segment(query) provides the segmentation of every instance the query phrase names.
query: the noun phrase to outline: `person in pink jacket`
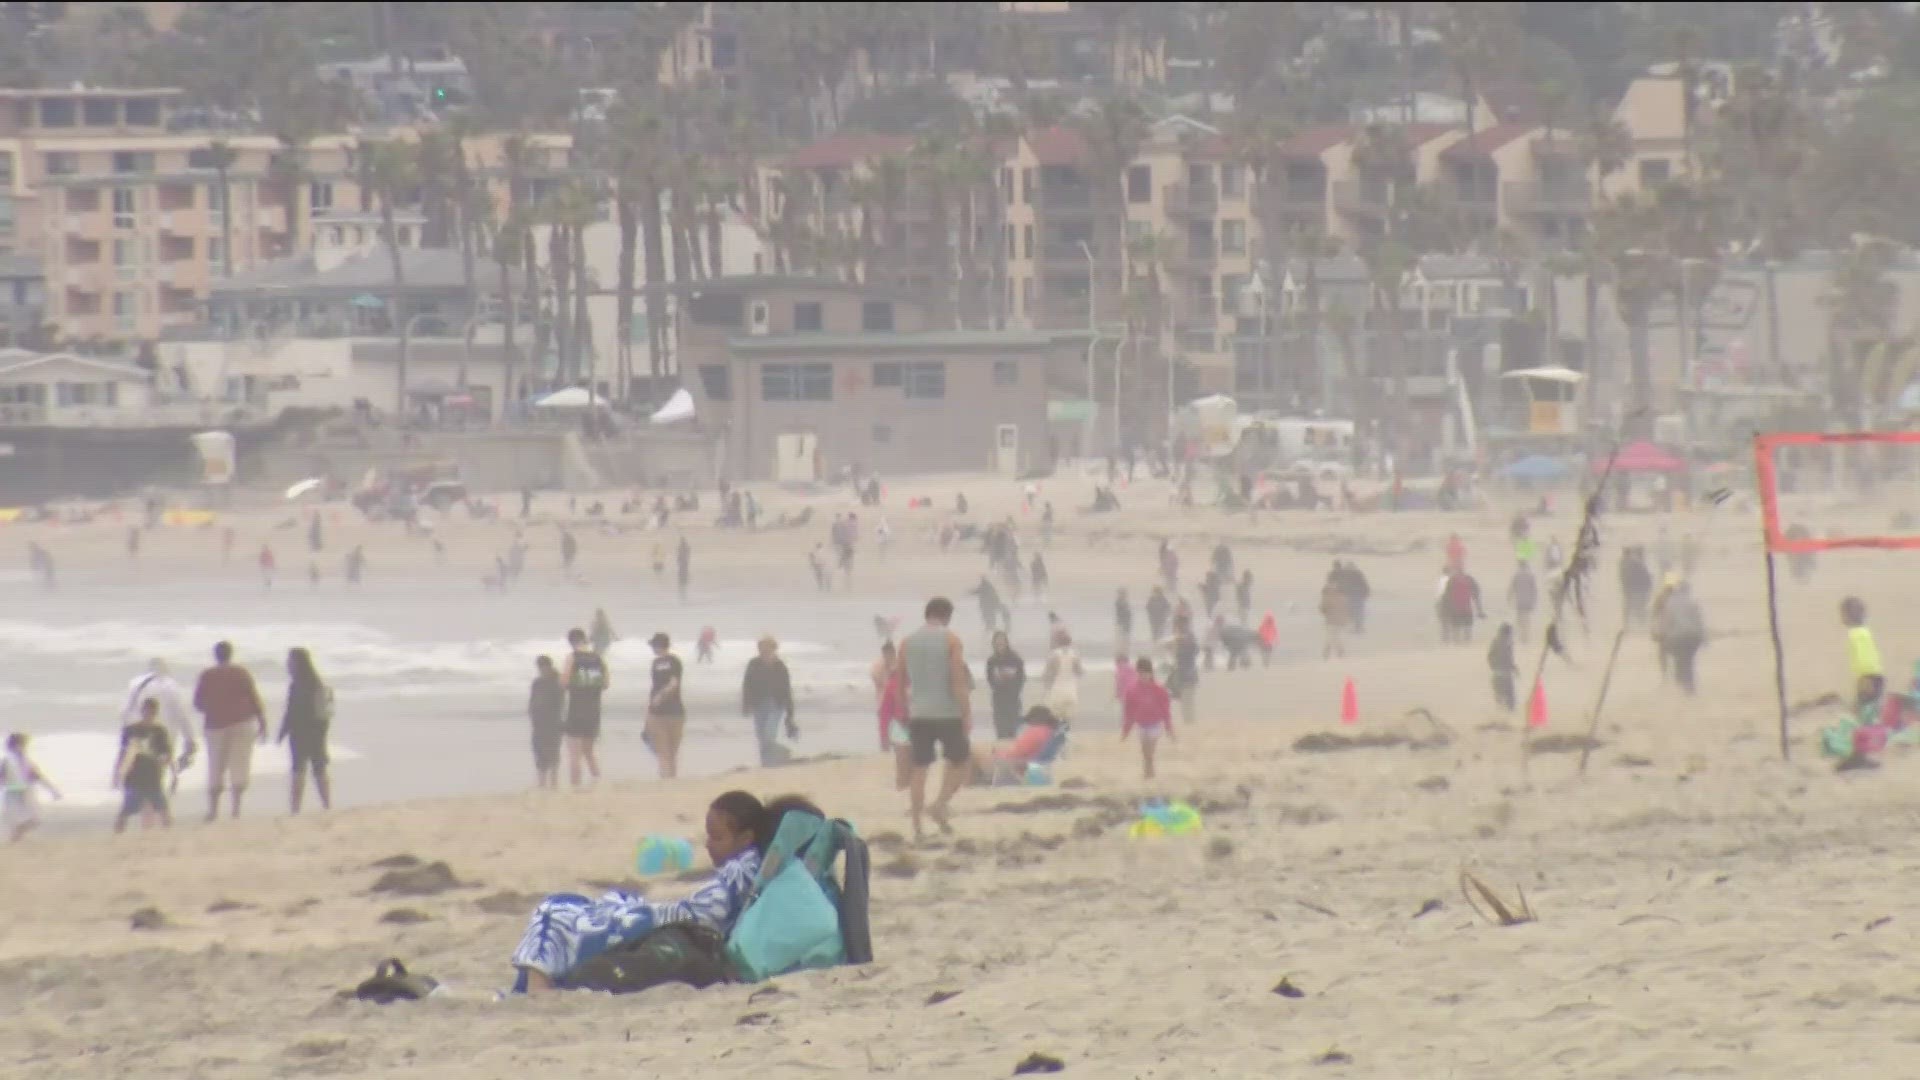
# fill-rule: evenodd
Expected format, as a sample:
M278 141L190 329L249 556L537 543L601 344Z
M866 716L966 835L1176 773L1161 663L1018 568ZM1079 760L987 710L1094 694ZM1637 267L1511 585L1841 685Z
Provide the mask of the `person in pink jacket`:
M1123 742L1137 728L1139 732L1143 759L1143 777L1150 780L1155 777L1155 748L1162 735L1172 739L1171 699L1168 690L1156 681L1151 658L1142 657L1136 664L1134 679L1123 700L1123 724L1120 737Z

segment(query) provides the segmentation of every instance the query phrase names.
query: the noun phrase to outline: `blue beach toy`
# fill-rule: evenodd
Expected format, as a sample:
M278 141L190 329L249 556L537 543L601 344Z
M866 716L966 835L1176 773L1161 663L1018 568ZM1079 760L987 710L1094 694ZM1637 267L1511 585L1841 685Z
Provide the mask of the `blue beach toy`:
M694 861L693 845L684 838L653 835L641 839L637 847L635 863L637 871L644 876L651 876L690 869Z
M1140 818L1129 828L1129 838L1136 839L1183 835L1198 831L1203 827L1203 820L1199 812L1191 805L1183 801L1152 800L1142 806Z

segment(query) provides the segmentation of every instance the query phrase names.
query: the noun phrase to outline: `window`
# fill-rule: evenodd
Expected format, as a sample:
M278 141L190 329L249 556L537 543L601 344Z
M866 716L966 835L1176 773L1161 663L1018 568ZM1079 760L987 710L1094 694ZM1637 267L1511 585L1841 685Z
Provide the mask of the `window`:
M118 267L130 267L136 265L138 252L137 246L134 240L126 238L116 238L113 242L113 257L114 265Z
M1024 227L1023 242L1023 258L1032 259L1034 254L1035 225L1027 223Z
M117 174L145 174L153 172L154 160L152 152L129 152L123 151L114 153L112 157L112 171Z
M1242 309L1242 300L1248 279L1246 274L1222 274L1220 281L1220 293L1223 307L1229 313L1238 315Z
M0 185L11 185L14 171L12 153L0 150Z
M1034 169L1022 169L1022 201L1031 204L1033 201Z
M891 301L865 301L862 308L862 327L865 332L892 332L895 328L894 307Z
M308 188L309 209L316 212L331 210L334 204L334 194L331 181L317 180L309 183Z
M41 102L41 126L49 128L67 128L75 126L77 115L74 101L70 99L46 99Z
M68 151L46 153L44 157L45 171L49 176L67 176L76 175L79 171L79 158L77 153Z
M1196 314L1217 314L1214 298L1213 278L1209 275L1202 275L1192 279L1190 293Z
M214 150L209 147L189 149L187 163L188 169L203 170L212 170L217 168L217 156Z
M1221 251L1231 254L1244 254L1246 250L1247 226L1244 220L1226 220L1221 222Z
M944 398L946 385L944 361L906 363L903 367L905 396L910 399L932 400Z
M1670 179L1671 173L1671 163L1665 159L1646 159L1639 163L1639 180L1644 185L1662 183Z
M225 204L225 197L224 190L220 184L216 183L207 185L207 202L209 211L215 214L222 212Z
M1213 179L1213 168L1210 164L1192 163L1189 167L1189 184L1195 188L1205 188L1211 186Z
M904 386L902 366L900 362L875 362L872 366L872 386L876 389L898 389Z
M112 193L115 228L130 229L135 228L135 215L138 202L138 192L130 188L115 188Z
M1245 197L1245 170L1237 165L1227 164L1220 167L1220 186L1223 197L1237 199Z
M827 363L784 364L765 364L761 370L761 397L764 402L832 401L833 375L832 365Z
M993 379L994 385L1002 387L1016 386L1019 382L1019 368L1017 362L1009 360L995 360L993 368Z
M1027 277L1022 280L1021 287L1021 298L1022 312L1030 315L1035 304L1036 292L1036 279L1032 277Z
M738 59L738 37L732 33L715 33L711 39L711 64L713 68L723 70L735 67Z
M724 364L702 364L699 370L703 391L710 400L719 401L731 401L730 368Z
M129 99L124 102L125 123L130 126L159 126L160 120L159 101L151 99Z
M1007 205L1014 205L1016 201L1016 192L1013 180L1013 171L1010 167L1001 169L1000 176L1000 186Z
M1147 165L1137 165L1129 168L1126 175L1127 198L1129 203L1140 204L1152 202L1152 190L1151 167Z
M224 271L225 261L225 252L224 237L213 237L208 240L207 248L209 261Z
M821 332L823 328L823 305L819 302L796 302L793 309L793 328L796 333L813 332Z
M892 443L892 429L890 425L882 423L877 423L872 426L871 438L874 444L887 445Z

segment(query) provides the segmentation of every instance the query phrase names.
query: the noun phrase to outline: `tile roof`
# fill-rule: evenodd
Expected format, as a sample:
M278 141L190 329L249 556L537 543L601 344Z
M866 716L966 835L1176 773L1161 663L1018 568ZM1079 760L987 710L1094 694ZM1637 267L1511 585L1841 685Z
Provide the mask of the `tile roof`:
M1037 161L1044 166L1083 165L1090 161L1091 155L1086 139L1079 131L1061 124L1027 134L1027 141L1033 150Z
M1523 122L1496 124L1456 143L1442 152L1442 158L1449 161L1462 161L1485 157L1497 150L1524 137L1537 129L1537 125Z
M915 140L909 136L843 131L787 155L781 164L791 168L844 168L874 158L907 153L914 145Z
M1348 125L1324 125L1302 131L1284 142L1280 148L1282 156L1298 159L1316 159L1328 150L1351 138L1356 130Z

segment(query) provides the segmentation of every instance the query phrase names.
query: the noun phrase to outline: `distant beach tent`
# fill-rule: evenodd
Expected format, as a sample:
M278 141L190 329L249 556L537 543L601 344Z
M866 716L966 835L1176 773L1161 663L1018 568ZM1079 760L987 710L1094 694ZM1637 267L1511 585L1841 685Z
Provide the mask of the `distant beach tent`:
M683 388L676 391L664 405L650 417L650 422L658 426L693 419L695 415L695 407L693 398L687 390Z
M236 470L236 457L235 440L231 433L221 430L192 434L191 440L201 459L203 484L217 485L231 483Z
M607 400L584 387L575 386L561 389L536 400L533 404L535 408L552 409L584 409L594 407L604 407L610 404Z
M1639 441L1622 448L1613 455L1611 471L1617 474L1672 473L1686 471L1687 465L1684 460L1650 442ZM1590 467L1594 473L1608 472L1608 459L1598 457Z
M324 483L324 479L319 477L311 477L297 482L287 488L284 494L285 499L289 501L297 500L308 494L321 488Z
M1549 481L1563 478L1570 472L1568 465L1560 459L1538 454L1520 458L1499 470L1499 475L1508 479L1527 481Z

